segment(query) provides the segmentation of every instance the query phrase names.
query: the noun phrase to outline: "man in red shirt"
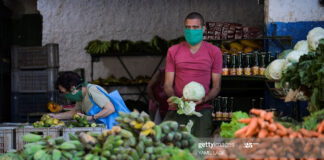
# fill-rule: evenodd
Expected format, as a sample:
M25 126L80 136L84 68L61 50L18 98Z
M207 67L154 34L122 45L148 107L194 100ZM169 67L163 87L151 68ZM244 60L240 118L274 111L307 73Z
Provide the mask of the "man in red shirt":
M201 113L203 117L181 115L177 114L177 105L172 103L172 101L168 99L169 109L164 120L174 120L181 124L185 124L191 119L194 123L192 130L192 134L198 137L209 137L212 133L213 129L212 118L212 107L209 103L213 98L217 96L220 91L222 64L222 54L219 48L207 42L202 41L203 35L203 31L205 30L203 17L198 12L191 12L185 19L185 26L184 33L186 41L180 43L169 48L166 61L166 70L164 88L165 92L169 97L173 96L182 97L182 91L185 85L192 81L200 82L204 87L206 92L203 99L195 102L197 104L196 111Z

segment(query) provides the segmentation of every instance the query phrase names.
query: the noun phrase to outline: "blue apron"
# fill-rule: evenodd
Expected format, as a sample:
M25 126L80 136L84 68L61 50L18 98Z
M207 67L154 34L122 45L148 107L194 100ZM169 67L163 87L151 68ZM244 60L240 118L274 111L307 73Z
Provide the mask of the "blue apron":
M101 87L96 86L98 90L107 97L108 97L114 106L115 110L116 111L106 117L97 119L96 122L97 123L103 123L108 127L106 128L111 129L114 125L118 124L115 119L117 117L119 117L119 111L128 113L130 112L123 100L118 91L116 90L108 94L107 92L100 88ZM91 116L96 114L100 112L102 109L94 102L93 98L89 95L88 95L93 105L91 109L88 111L87 115ZM95 86L96 85L90 85L89 88L93 86Z

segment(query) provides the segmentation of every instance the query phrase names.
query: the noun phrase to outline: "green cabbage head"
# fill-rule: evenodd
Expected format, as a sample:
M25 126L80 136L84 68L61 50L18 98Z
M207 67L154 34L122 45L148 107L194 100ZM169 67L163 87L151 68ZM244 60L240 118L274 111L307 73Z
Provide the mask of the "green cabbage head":
M205 95L205 90L202 84L201 84L197 82L193 81L191 82L186 85L185 86L183 90L183 96L184 98L189 100L198 101L202 99Z

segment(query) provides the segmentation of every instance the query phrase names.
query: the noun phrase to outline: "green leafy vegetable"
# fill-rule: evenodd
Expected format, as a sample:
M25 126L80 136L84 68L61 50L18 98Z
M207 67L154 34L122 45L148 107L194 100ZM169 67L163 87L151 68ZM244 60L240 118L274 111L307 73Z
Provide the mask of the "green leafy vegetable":
M202 115L201 113L195 111L195 108L196 104L192 101L187 101L183 98L175 97L177 96L173 96L169 98L173 101L172 102L178 105L178 108L177 113L180 114L184 114L189 116L191 115L195 115L199 117L203 116Z
M304 120L302 124L302 127L308 130L315 130L317 126L324 118L324 109L317 111L313 113L311 113L311 115L304 118Z
M248 114L244 112L238 111L239 112L234 112L232 116L232 119L230 123L222 122L221 126L221 130L220 135L222 138L233 138L235 137L234 133L241 128L245 127L247 125L238 121L239 120L245 118L249 118Z

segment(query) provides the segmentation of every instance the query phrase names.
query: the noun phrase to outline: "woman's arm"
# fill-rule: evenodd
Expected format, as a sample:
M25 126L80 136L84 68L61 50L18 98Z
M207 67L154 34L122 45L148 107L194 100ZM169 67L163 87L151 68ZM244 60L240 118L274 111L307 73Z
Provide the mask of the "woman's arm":
M71 110L66 112L54 114L54 113L49 114L52 118L63 119L72 119L72 118L74 114L80 112L75 108L74 108Z
M115 112L115 110L114 106L111 102L110 100L102 109L101 111L94 115L94 118L97 119L106 117ZM92 116L87 116L87 120L93 120Z

